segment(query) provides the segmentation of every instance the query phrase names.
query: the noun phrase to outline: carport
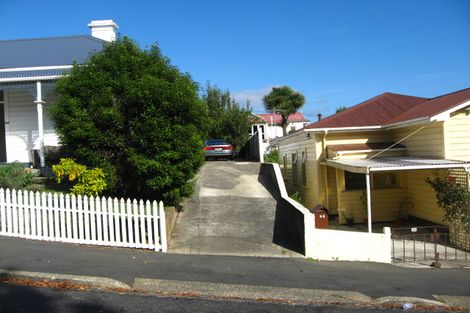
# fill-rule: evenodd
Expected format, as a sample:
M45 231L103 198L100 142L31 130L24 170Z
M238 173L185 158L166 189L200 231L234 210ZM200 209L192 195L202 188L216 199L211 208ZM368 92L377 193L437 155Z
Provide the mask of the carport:
M443 159L439 159L416 157L383 157L385 158L365 159L340 159L336 160L332 159L328 159L320 164L355 173L365 174L366 180L367 209L368 225L368 232L372 233L371 191L371 187L370 174L378 172L407 171L416 170L459 169L463 169L466 173L468 182L470 170L470 162Z

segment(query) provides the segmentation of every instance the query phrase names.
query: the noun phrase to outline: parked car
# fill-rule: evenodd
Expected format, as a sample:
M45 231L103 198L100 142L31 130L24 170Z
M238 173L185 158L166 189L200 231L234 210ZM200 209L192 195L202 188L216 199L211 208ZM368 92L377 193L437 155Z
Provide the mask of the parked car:
M235 151L234 146L228 142L222 139L210 139L205 141L203 149L205 153L206 159L211 158L218 158L233 159Z

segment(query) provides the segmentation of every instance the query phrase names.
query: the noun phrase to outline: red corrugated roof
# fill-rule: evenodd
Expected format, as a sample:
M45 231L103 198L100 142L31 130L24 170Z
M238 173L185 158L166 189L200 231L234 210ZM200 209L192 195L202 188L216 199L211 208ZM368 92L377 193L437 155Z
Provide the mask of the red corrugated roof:
M387 124L393 124L403 122L420 118L425 117L430 117L446 111L454 107L459 105L464 102L470 100L470 88L469 88L436 97L420 103L411 109L405 112L399 116L387 122Z
M280 124L282 119L281 114L278 114L267 113L263 114L255 114L269 124L273 123L274 124ZM303 114L299 112L298 112L291 114L288 119L288 122L292 123L295 122L308 122L309 120L305 118Z
M382 125L395 118L427 99L418 97L389 93L384 93L380 95L363 102L357 105L316 122L306 127L306 129L317 128L353 127L374 126Z
M350 108L307 126L305 129L348 127L381 126L409 121L425 117L430 117L451 109L466 101L470 100L470 88L462 90L458 91L430 99L391 93L385 93L368 100Z

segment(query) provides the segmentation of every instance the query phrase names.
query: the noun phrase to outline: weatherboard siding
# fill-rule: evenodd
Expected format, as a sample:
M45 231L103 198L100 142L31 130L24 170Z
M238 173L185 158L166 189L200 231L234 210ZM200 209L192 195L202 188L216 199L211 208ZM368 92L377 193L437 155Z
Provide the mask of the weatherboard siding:
M444 125L445 133L446 153L445 157L448 159L470 161L470 111L460 111L452 115L450 120L446 121Z
M406 176L408 193L411 197L414 206L409 210L408 214L416 217L437 223L443 224L443 210L437 206L436 201L435 192L425 181L426 177L433 177L433 170L419 170L417 171L412 171L406 172Z
M424 128L418 131L422 126L408 127L392 130L390 133L392 141L399 142L406 147L407 153L408 156L425 157L444 158L444 139L442 123L438 123L434 124L429 124L424 126ZM417 132L405 140L404 138L416 131Z
M302 203L308 207L312 207L318 203L319 167L316 158L315 146L314 141L303 138L303 141L289 143L280 145L279 150L280 163L287 191L291 195L298 191L302 199ZM305 186L302 180L302 152L306 152L307 156L306 161L306 184ZM295 182L293 178L293 166L297 166L297 178ZM292 155L296 153L298 158L296 164L292 165ZM284 158L286 158L286 162L284 166Z
M388 142L390 141L390 137L388 133L384 131L368 131L366 132L354 132L328 133L326 136L326 145L333 145L354 144L375 143Z
M25 163L32 162L32 149L39 149L38 133L37 111L33 96L29 90L21 89L13 89L6 92L7 96L6 104L7 108L5 113L7 123L5 128L6 138L7 162L19 161ZM50 93L45 99L43 118L44 128L44 144L47 146L54 146L58 145L58 139L50 119L47 114L47 110L49 106L56 98L55 93Z

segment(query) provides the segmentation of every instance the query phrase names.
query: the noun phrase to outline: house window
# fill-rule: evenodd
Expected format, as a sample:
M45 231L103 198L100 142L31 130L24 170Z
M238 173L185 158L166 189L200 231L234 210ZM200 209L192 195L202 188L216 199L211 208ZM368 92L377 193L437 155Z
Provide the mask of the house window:
M292 156L292 179L294 184L298 183L297 182L297 153L293 153Z
M345 185L345 190L362 190L366 189L366 178L365 174L349 172L350 171L344 171Z
M2 102L4 102L4 95L2 90L0 90L0 102L4 103Z
M399 179L399 175L396 173L374 173L372 176L372 180L373 188L376 189L394 188L399 187L400 184Z
M306 167L307 157L307 153L308 152L304 151L302 153L302 161L301 165L302 177L302 181L303 185L307 185L307 172Z

